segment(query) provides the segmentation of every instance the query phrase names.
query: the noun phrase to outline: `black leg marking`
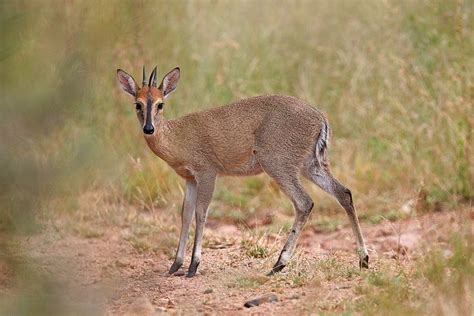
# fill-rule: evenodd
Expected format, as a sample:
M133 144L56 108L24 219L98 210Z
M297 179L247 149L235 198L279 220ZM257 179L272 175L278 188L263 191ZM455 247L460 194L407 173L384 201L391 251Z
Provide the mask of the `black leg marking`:
M272 269L267 275L268 276L272 276L277 273L281 271L286 265L282 264L278 262L277 262Z
M201 262L196 262L192 261L189 267L188 272L186 276L188 278L194 277L196 275L197 269L200 263Z
M267 274L267 276L271 276L281 271L286 265L286 264L281 263L281 255L284 251L285 253L285 249L283 249L276 263L273 267L271 271Z
M360 269L364 269L362 268L368 269L369 267L369 256L367 255L362 259L360 259L359 264Z
M175 273L181 268L182 264L182 262L176 261L174 261L174 262L170 268L169 273L171 275Z

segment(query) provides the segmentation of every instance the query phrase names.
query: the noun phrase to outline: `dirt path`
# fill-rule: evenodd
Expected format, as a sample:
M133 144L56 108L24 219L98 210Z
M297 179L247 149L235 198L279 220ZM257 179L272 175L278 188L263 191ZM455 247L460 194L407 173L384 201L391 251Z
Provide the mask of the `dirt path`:
M64 292L76 307L100 313L137 315L169 312L190 314L218 312L227 313L292 313L296 311L310 311L315 308L334 311L343 309L345 302L357 296L354 289L360 281L360 277L342 278L338 272L357 273L357 261L351 229L347 226L332 233L318 233L308 228L302 237L299 250L290 266L280 276L269 278L264 276L273 263L283 240L274 236L266 236L267 245L274 249L269 257L260 259L248 256L242 243L242 233L234 226L211 223L205 237L208 241L198 275L190 279L181 276L167 276L167 271L172 261L166 255L150 251L139 252L122 238L120 229L110 229L100 238L84 238L47 233L21 241L34 260L37 270L46 275L52 275L61 282L63 288L72 289ZM393 261L399 264L410 264L416 257L416 250L429 243L444 242L449 233L457 229L459 222L455 211L430 214L396 222L385 222L376 225L362 224L370 250L371 269L377 269L382 264ZM247 309L243 306L246 301L270 293L276 294L279 301ZM0 274L0 294L11 295L7 273ZM327 273L334 273L333 277L328 277Z

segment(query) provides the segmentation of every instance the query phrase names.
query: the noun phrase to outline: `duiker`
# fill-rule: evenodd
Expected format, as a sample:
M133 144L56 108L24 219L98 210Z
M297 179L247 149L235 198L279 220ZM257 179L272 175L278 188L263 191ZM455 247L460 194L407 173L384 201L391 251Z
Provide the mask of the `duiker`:
M138 86L133 77L121 69L117 70L118 81L122 89L133 97L136 107L136 113L147 144L154 153L169 164L186 182L186 191L182 208L182 226L176 257L169 271L172 275L182 266L190 225L195 213L196 228L192 257L187 276L191 277L195 275L201 259L201 254L203 231L217 176L248 176L265 172L275 181L291 200L295 209L295 220L286 242L276 263L268 275L271 275L283 269L288 262L294 251L302 229L308 219L314 204L311 198L302 186L300 179L302 175L338 200L348 215L357 243L360 268L368 268L368 254L360 228L351 192L331 174L327 156L330 133L330 129L325 115L302 100L289 96L276 95L260 96L244 99L231 104L187 115L174 120L167 120L163 115L165 101L176 88L180 75L180 68L175 68L166 74L157 88L156 66L147 82L144 68L142 87Z

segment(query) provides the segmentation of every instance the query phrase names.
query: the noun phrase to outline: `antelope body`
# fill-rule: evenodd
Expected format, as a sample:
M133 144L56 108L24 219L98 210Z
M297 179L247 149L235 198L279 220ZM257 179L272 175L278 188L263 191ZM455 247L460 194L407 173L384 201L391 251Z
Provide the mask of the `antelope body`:
M117 70L118 79L122 89L134 97L138 119L143 129L146 142L152 151L171 166L186 182L186 191L182 209L182 226L176 258L169 271L173 275L182 265L190 226L194 213L196 218L196 230L192 257L187 276L191 277L195 275L200 262L203 231L217 175L235 175L239 176L254 175L264 172L274 179L291 200L296 212L295 220L286 242L276 263L269 274L273 274L284 268L293 253L301 231L314 205L312 200L301 184L300 177L304 176L337 199L347 213L357 241L360 267L368 268L368 254L360 229L350 190L335 179L329 169L327 151L330 133L329 125L324 114L303 101L294 97L277 95L255 97L241 100L228 105L190 114L174 120L166 120L163 116L164 101L175 89L180 76L180 68L175 68L164 77L159 87L156 87L156 66L147 82L143 68L143 84L141 89L132 77L121 69Z

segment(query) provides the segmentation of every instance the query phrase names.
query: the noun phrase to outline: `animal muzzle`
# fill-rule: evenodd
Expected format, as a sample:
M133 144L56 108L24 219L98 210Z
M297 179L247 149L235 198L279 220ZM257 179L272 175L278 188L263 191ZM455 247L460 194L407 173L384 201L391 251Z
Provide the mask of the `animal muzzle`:
M150 135L154 133L154 129L153 125L149 124L148 124L144 126L143 131L146 134Z

